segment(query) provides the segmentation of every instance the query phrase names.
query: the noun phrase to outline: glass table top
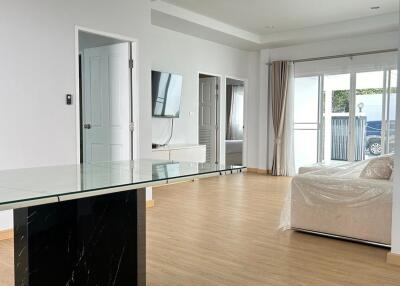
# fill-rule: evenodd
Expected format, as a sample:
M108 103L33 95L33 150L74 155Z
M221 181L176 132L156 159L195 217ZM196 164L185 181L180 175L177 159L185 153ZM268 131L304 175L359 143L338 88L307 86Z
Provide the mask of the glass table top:
M106 162L59 166L32 168L0 171L0 210L11 209L30 205L29 202L37 202L31 205L47 203L38 201L46 199L48 203L60 201L61 197L69 195L78 195L82 197L93 195L96 191L121 187L125 187L128 189L134 189L138 184L142 188L164 183L171 180L183 180L198 177L209 176L223 172L230 171L240 171L246 167L240 166L229 166L205 163L199 163L153 160L136 160L132 161Z

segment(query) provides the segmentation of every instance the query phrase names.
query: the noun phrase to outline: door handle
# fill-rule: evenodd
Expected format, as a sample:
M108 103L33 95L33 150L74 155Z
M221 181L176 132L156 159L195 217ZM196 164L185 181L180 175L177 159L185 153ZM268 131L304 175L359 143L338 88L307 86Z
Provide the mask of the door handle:
M91 129L91 124L84 124L84 128L87 129Z

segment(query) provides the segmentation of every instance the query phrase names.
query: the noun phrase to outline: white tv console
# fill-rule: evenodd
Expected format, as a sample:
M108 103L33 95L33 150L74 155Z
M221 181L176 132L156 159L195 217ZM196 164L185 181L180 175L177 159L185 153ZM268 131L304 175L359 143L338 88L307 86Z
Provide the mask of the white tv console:
M169 145L162 147L157 148L152 150L152 159L166 160L179 161L186 161L203 163L206 162L206 145L184 144L177 144L175 145Z

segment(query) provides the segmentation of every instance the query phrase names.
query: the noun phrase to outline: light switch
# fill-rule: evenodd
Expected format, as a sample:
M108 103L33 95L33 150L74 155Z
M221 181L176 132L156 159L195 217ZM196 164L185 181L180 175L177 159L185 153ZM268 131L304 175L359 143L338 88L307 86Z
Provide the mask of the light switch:
M72 95L70 94L66 94L66 104L68 105L72 105Z

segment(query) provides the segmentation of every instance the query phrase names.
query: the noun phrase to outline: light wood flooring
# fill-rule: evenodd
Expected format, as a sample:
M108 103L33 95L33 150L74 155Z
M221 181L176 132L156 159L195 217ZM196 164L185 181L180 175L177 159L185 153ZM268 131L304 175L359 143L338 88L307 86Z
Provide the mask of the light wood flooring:
M170 286L185 285L189 286L206 285L242 286L265 285L378 285L400 285L400 268L386 264L387 249L289 231L283 232L278 230L281 208L291 180L284 178L276 178L248 173L247 174L218 177L192 182L172 185L154 189L155 208L148 209L147 232L148 247L147 262L147 285L158 286L166 285ZM0 245L0 286L13 286L12 241L2 241Z

